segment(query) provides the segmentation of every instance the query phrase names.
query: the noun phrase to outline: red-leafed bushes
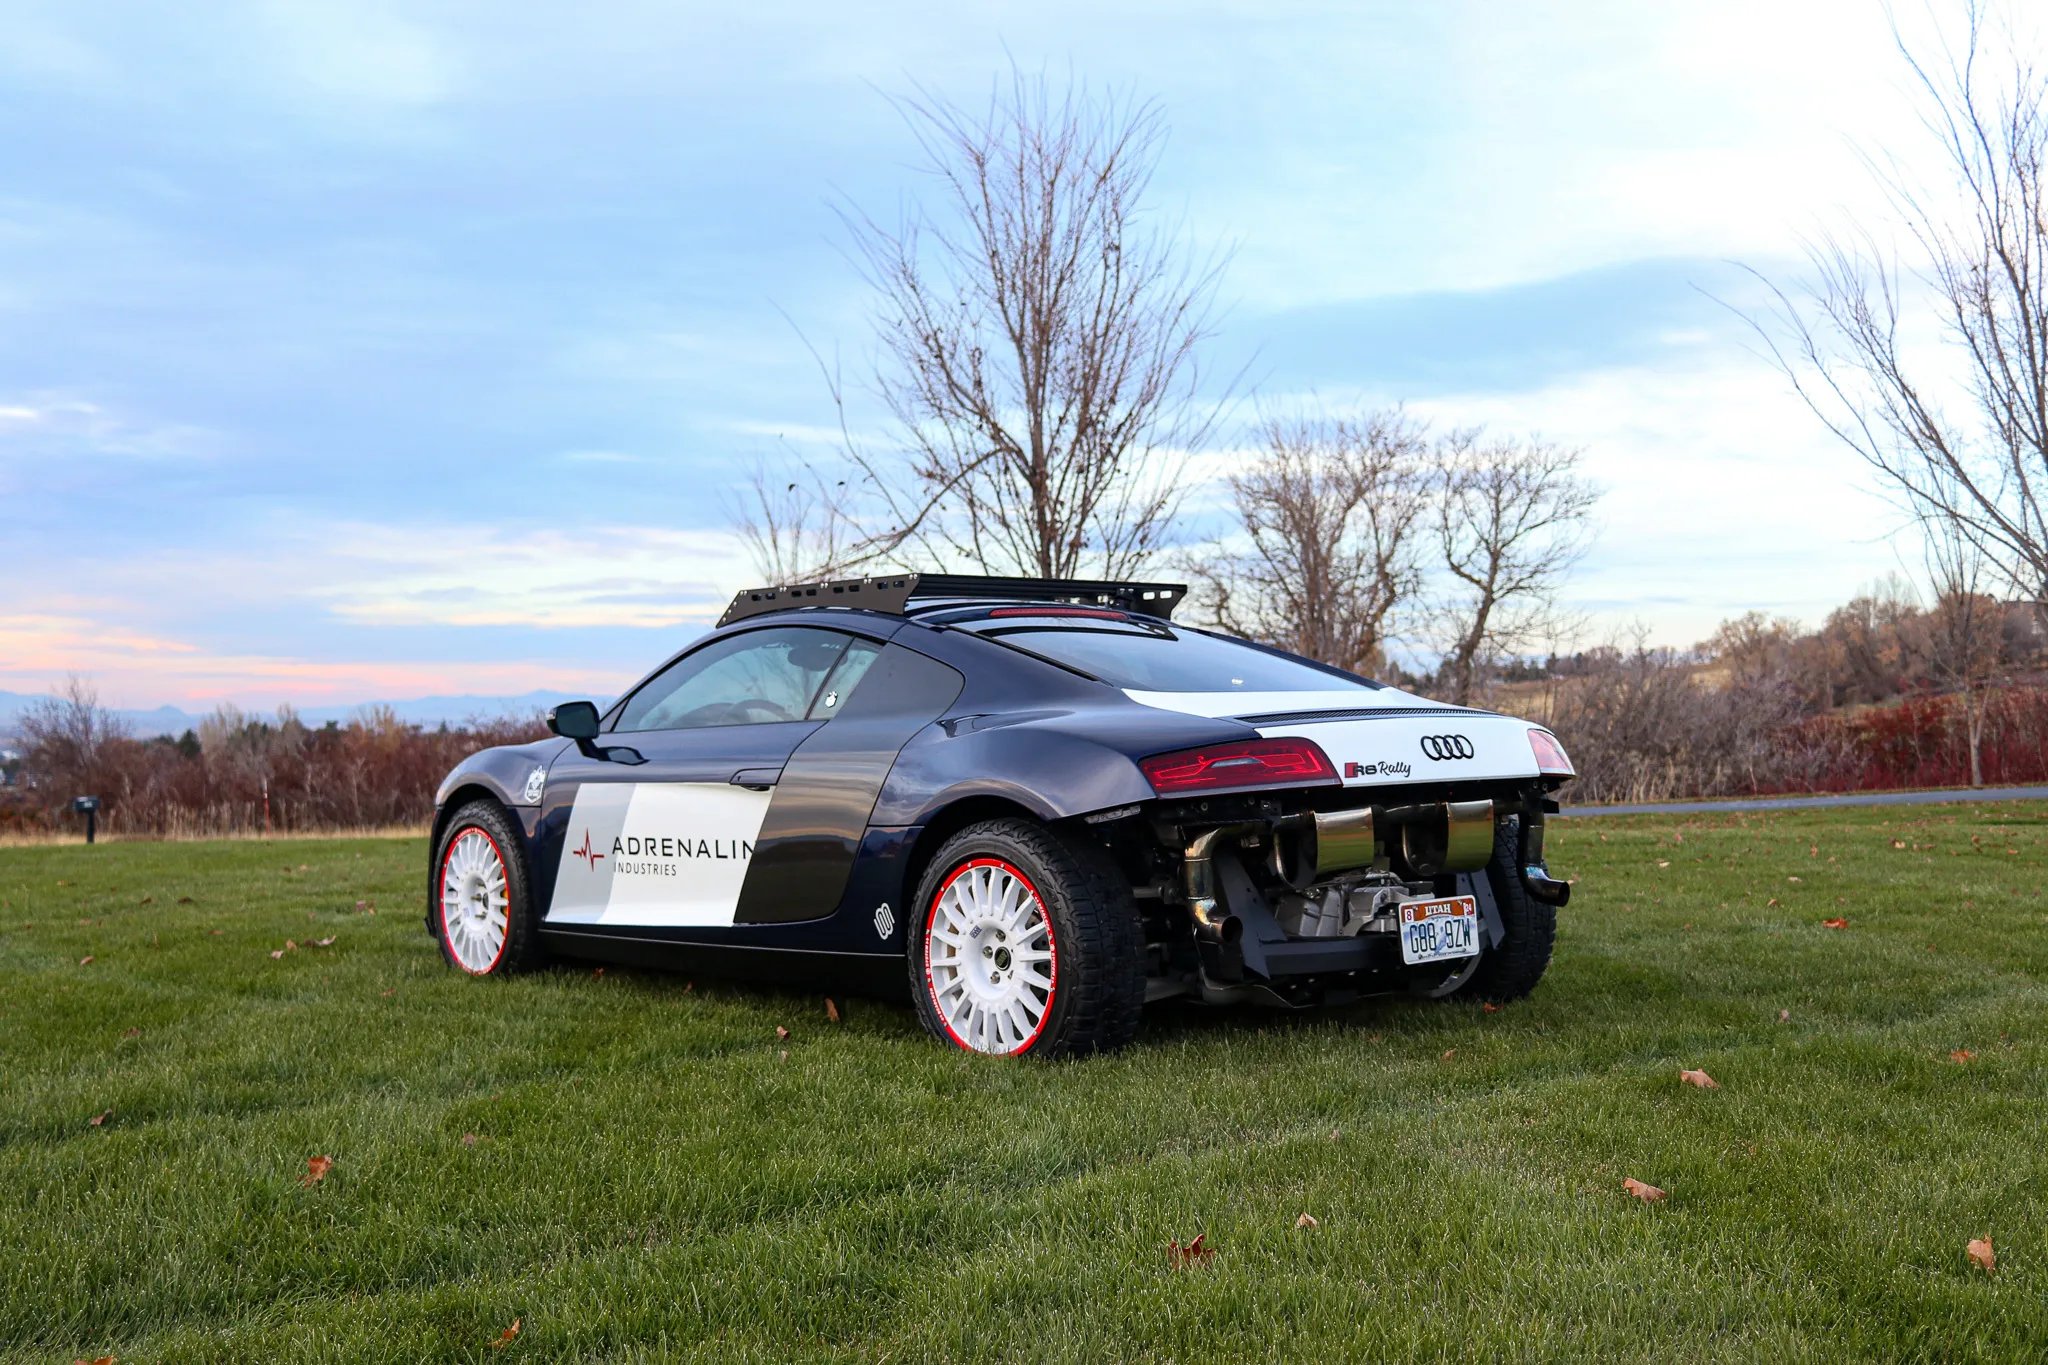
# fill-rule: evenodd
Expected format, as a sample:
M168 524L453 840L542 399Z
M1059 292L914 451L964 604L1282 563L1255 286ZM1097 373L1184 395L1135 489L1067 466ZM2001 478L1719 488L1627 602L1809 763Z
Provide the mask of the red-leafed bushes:
M135 739L99 708L88 688L78 687L33 709L19 722L21 758L13 786L0 789L0 834L72 829L78 821L67 812L72 796L90 794L101 797L100 828L119 835L167 836L320 831L425 824L435 789L450 768L478 748L539 738L546 733L538 718L494 719L430 728L400 722L388 708L369 708L345 724L307 727L288 711L262 720L225 707L184 739Z

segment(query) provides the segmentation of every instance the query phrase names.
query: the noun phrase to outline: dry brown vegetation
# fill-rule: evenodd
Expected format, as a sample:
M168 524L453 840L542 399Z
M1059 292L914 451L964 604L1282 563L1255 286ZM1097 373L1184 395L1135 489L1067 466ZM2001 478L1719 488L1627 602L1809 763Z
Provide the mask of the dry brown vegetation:
M421 828L431 816L433 792L441 779L463 757L483 747L532 739L546 733L537 718L476 720L459 727L429 728L402 722L387 708L367 708L345 724L308 727L287 709L266 720L223 706L197 730L179 739L134 737L103 708L89 685L74 679L63 692L32 708L18 724L22 760L16 783L0 790L0 835L29 836L76 832L81 823L67 811L74 795L101 797L100 829L116 837L213 837L270 831L295 834L388 827Z

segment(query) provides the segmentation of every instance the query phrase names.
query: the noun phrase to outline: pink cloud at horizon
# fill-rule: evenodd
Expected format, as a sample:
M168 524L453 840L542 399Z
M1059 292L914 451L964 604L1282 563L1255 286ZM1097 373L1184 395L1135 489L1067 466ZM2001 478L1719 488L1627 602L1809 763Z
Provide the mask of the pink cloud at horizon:
M165 704L201 710L225 701L262 710L279 704L332 706L433 695L514 696L537 690L559 690L566 696L610 696L633 679L622 674L524 660L339 662L275 656L209 653L189 642L106 626L78 616L0 614L0 688L25 693L47 692L77 674L97 688L103 705L146 708Z

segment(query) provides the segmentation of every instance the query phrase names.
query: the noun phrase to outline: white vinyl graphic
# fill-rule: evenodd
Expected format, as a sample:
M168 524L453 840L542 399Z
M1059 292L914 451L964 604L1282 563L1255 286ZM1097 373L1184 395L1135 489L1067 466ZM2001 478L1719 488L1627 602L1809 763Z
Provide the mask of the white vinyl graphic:
M1510 717L1453 708L1389 688L1287 693L1181 693L1126 690L1133 700L1156 708L1209 717L1259 716L1258 733L1265 738L1297 737L1314 741L1334 763L1346 786L1380 786L1403 783L1511 779L1537 776L1538 767L1528 736L1530 723ZM1347 711L1377 712L1356 718L1327 713Z
M620 783L582 785L575 796L547 923L658 926L730 926L772 793L718 783Z

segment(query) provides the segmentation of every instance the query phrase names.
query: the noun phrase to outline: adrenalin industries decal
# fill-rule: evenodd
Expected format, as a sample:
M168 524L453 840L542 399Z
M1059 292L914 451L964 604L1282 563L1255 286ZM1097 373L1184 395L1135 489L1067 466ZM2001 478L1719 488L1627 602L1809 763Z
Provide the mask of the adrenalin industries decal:
M584 785L575 796L551 905L547 923L664 926L731 926L772 793L719 783L608 783Z

